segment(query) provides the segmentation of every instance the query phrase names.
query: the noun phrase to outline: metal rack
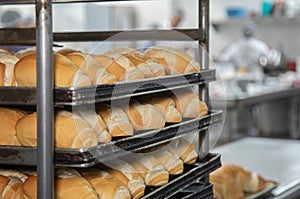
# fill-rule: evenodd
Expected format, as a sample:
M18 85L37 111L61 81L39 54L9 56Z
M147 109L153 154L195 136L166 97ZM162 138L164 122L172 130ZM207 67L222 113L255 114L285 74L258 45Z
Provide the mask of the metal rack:
M0 43L14 45L36 45L37 49L37 88L29 88L22 90L25 96L30 96L30 104L36 104L38 117L38 145L36 149L28 148L32 158L36 152L36 159L38 182L38 198L49 199L54 198L54 177L55 157L60 151L54 148L53 140L54 118L54 109L55 105L76 105L83 101L73 96L83 91L70 88L56 89L53 86L53 64L52 51L53 41L102 41L115 35L120 33L120 31L92 32L62 33L53 33L52 26L52 0L0 0L0 4L35 4L36 8L36 29L18 29L12 28L0 30ZM198 29L175 30L186 35L193 40L199 42L199 46L205 50L200 52L201 72L190 76L186 74L186 78L191 78L192 82L190 82L192 86L199 85L199 92L203 100L207 103L210 109L208 88L206 84L210 81L214 80L214 71L209 70L209 60L207 54L209 51L209 0L199 0L199 25ZM173 30L162 30L146 31L140 30L138 31L128 31L122 39L126 38L131 41L137 41L142 39L157 40L172 40ZM207 124L195 120L196 130L203 132L203 136L199 136L199 143L203 143L199 148L200 158L206 157L209 152L209 135L207 132L207 126L213 123L211 119ZM213 168L203 170L195 174L191 172L192 176L201 174L204 179L204 183L208 183L207 174L214 169L220 166L219 161L217 158ZM98 2L106 1L104 0L53 0L53 3ZM148 93L165 91L164 88L145 88L138 92L138 96ZM86 103L91 103L114 99L108 94L106 96L91 100L87 98ZM134 148L129 150L140 150L147 146L158 143L155 139L152 143L146 143L143 145L138 145ZM60 93L69 92L71 98L65 101L59 98ZM11 92L19 93L18 89L4 88L0 92L8 93ZM220 116L220 112L207 116L210 118L215 116L219 122ZM147 198L152 198L152 194L159 194L160 190L149 194ZM166 137L164 141L171 140L173 135L171 130L170 137ZM8 99L0 99L0 104L5 104ZM182 87L181 84L174 85L171 89ZM119 98L126 97L126 93L116 97ZM205 190L210 189L210 185L205 184ZM13 147L10 153L20 151L18 147L14 152ZM166 77L166 82L170 82L170 78L176 77ZM167 188L161 188L161 192L165 192ZM105 88L90 88L101 90ZM207 79L203 78L203 75L207 77ZM174 78L172 82L177 82ZM191 124L187 122L187 127ZM135 137L132 142L136 142ZM121 139L120 143L124 144ZM89 164L82 164L90 166Z

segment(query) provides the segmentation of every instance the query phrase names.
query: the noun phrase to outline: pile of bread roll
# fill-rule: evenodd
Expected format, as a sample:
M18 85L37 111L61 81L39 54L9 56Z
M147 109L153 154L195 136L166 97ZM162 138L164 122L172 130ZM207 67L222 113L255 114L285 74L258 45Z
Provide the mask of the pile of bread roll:
M108 104L97 104L96 110L79 110L71 112L64 110L58 110L55 112L54 125L54 143L56 148L87 148L95 146L99 143L104 143L109 142L114 138L128 136L133 136L136 131L158 129L164 127L166 123L176 123L181 122L183 118L200 118L208 113L208 109L205 103L199 99L198 95L189 90L182 90L176 95L172 94L168 96L157 95L150 98L139 98L132 100L129 105L125 105L118 107L112 107ZM0 107L0 124L2 127L0 131L0 145L33 146L37 146L37 116L36 112L28 113L17 109Z
M55 198L61 199L78 198L125 199L138 199L145 195L145 187L157 187L162 186L168 183L171 175L183 174L184 164L191 164L195 162L198 156L192 143L188 140L184 138L180 138L174 145L167 145L166 147L152 153L136 154L125 157L122 159L115 159L105 163L106 167L95 167L87 169L57 169L55 172ZM37 199L37 177L36 172L29 170L18 171L14 170L0 169L0 194L1 198L18 199L20 198ZM172 148L177 145L181 146L177 148Z
M258 192L264 189L273 184L273 182L268 181L258 174L254 172L249 171L238 165L232 164L227 163L222 165L222 167L216 170L210 174L210 182L213 183L213 191L216 199L239 199L243 198L248 194L253 194Z
M110 84L122 81L128 81L175 74L183 74L197 72L200 70L199 64L189 55L183 51L174 48L163 46L154 46L149 48L144 52L131 48L127 48L121 47L112 49L103 54L97 54L85 53L71 49L62 49L58 50L53 53L54 67L54 79L55 87L82 87L91 85ZM0 86L36 86L36 53L34 49L20 51L14 54L7 50L2 49L0 52Z

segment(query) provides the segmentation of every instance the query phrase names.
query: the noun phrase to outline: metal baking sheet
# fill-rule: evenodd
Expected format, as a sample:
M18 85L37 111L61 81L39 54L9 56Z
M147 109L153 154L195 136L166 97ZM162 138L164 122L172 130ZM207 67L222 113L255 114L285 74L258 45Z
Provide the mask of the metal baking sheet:
M221 154L209 154L203 159L198 159L198 160L195 164L191 165L185 165L184 172L183 174L169 181L169 183L165 185L150 191L150 193L146 193L142 198L143 199L163 199L170 198L177 193L182 190L197 182L199 179L215 170L221 166L220 158Z
M278 183L274 182L269 182L267 188L264 189L256 193L252 194L245 194L247 195L243 198L246 199L264 199L269 197L272 196L272 191L277 187Z
M214 198L213 191L212 187L214 186L210 183L202 182L197 182L182 190L177 193L171 197L169 198L172 199L198 199L203 198L207 199Z
M213 111L207 115L201 118L187 120L180 123L171 125L161 129L147 131L133 136L123 138L107 143L103 143L91 148L73 149L55 148L55 162L56 166L69 167L74 167L83 168L92 166L107 160L110 160L125 155L129 152L136 152L166 143L172 140L180 137L192 132L206 130L211 125L217 124L222 121L222 111ZM5 164L24 165L33 166L37 164L36 155L36 148L34 147L0 146L0 164Z
M142 95L182 88L210 82L215 80L215 70L204 70L198 73L193 73L182 75L172 75L161 77L150 78L139 80L124 82L118 82L114 84L109 84L94 86L76 88L72 87L64 88L55 88L54 93L55 106L68 105L77 105L94 103L117 99L128 98L134 96ZM36 88L32 87L0 87L0 105L36 105Z

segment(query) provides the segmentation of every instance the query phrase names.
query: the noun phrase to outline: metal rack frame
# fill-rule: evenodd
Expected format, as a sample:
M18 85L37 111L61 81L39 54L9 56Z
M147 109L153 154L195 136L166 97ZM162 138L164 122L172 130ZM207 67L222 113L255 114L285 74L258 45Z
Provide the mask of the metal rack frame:
M5 42L16 45L17 44L36 44L37 48L37 103L38 125L37 169L38 173L38 198L49 199L54 198L54 146L53 142L54 116L53 71L53 63L52 50L53 40L67 40L74 41L67 37L68 33L53 33L52 28L52 0L0 0L0 4L31 4L35 3L36 9L36 31L33 35L33 29L28 29L24 32L19 30L2 30L1 34L4 35L10 31L16 33L8 36L13 36L11 40L4 41L0 38L0 43L5 44ZM209 53L209 0L199 0L199 29L182 31L184 33L190 33L193 39L199 41L199 46L206 50L198 57L202 58L201 63L202 69L209 69L209 60L206 53ZM101 35L96 32L92 33L80 33L81 39L85 41L93 39L95 40L104 39L118 33L119 32L107 32ZM201 136L199 142L204 144L199 147L200 156L202 154L208 154L209 147L208 142L209 137L207 132L203 141ZM199 93L204 101L209 105L209 95L207 86L201 86L199 89ZM83 0L53 0L53 3L68 2L100 2L96 0L85 1ZM158 35L168 34L168 30L160 30L154 33ZM20 42L15 38L21 38L20 33L24 34L26 39ZM133 32L132 36L136 35L139 40L139 32ZM152 39L157 39L152 35L147 35Z

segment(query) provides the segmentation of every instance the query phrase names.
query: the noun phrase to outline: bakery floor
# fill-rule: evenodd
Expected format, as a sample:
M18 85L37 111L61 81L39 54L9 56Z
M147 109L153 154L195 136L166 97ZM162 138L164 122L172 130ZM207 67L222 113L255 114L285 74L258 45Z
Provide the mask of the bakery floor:
M260 174L265 178L274 181L278 183L277 187L271 192L273 196L269 198L284 199L293 199L300 198L300 140L292 140L271 138L251 137L246 137L214 148L212 152L220 153L222 162L225 163L232 163L240 165L249 170Z

